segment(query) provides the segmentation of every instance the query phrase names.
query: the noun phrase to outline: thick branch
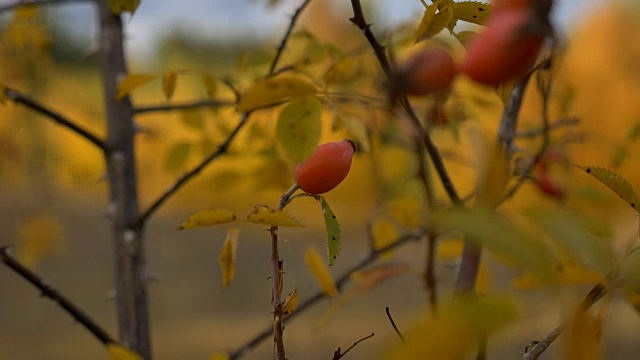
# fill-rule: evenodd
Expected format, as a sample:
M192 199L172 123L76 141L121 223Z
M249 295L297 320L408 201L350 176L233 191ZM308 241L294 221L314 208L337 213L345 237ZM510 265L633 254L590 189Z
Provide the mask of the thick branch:
M13 10L20 7L28 6L32 5L41 6L60 5L65 3L80 2L95 2L95 0L20 0L6 5L0 6L0 13Z
M339 291L351 280L351 275L356 272L359 271L375 262L382 255L388 252L406 244L419 241L425 234L424 230L419 232L407 234L399 237L397 241L377 250L373 250L367 257L347 270L339 276L336 282L336 286ZM229 354L230 360L236 360L241 358L255 348L272 335L273 327L271 324L246 343L234 351ZM287 323L300 315L327 296L322 290L317 292L299 303L294 312L287 316L283 321Z
M6 97L11 99L17 103L21 104L45 116L56 123L70 130L93 144L105 152L107 147L104 141L97 136L82 127L66 117L52 110L30 97L14 89L6 87L3 90Z
M541 354L559 337L566 328L566 324L561 324L544 338L543 340L539 342L523 355L523 360L533 360L538 359ZM606 292L606 288L600 284L596 284L585 297L578 307L578 311L585 311L598 301Z
M212 108L231 107L236 105L236 101L229 101L213 99L209 99L177 104L169 104L153 105L139 106L134 109L136 114L144 114L154 112L163 112L185 110L195 109L202 108Z
M55 302L66 312L70 315L90 332L97 339L102 343L106 345L112 343L116 343L115 339L74 304L59 292L47 284L36 274L16 260L10 253L10 249L7 245L0 247L0 260L8 267L34 286L41 291L41 295L49 298Z

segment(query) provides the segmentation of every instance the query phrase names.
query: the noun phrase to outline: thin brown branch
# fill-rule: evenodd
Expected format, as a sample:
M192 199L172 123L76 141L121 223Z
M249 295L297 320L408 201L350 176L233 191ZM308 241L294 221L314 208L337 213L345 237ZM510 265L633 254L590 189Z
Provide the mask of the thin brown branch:
M501 144L505 153L509 157L513 154L514 150L513 146L513 142L516 136L516 131L518 124L519 114L530 79L530 73L516 83L511 92L506 106L502 114L498 130L498 140Z
M174 104L147 105L143 106L139 106L134 109L136 114L143 114L155 112L163 112L185 110L195 109L202 108L213 108L232 107L236 105L235 101L212 99L208 100L202 100L184 103Z
M372 338L375 334L376 333L371 333L371 334L364 337L355 342L348 348L342 353L340 348L337 349L334 353L332 360L338 360L342 358L351 350L360 343L368 339Z
M92 335L102 343L106 345L113 343L117 343L115 339L85 313L58 291L45 283L42 278L16 260L12 255L8 246L2 246L0 249L0 259L2 263L15 272L38 289L41 293L41 295L50 299L55 302L66 312L89 331Z
M83 2L92 3L96 0L19 0L9 4L0 6L0 13L13 10L21 7L34 5L37 6L44 6L59 5L67 3L78 2Z
M4 87L3 91L4 91L6 97L32 110L45 116L56 123L66 128L87 140L103 151L107 151L107 146L105 142L97 136L82 127L75 122L43 105L34 99L12 88Z
M275 56L270 66L269 71L269 75L273 74L278 63L289 39L294 27L303 11L309 4L313 0L305 0L295 11L291 17L289 25L279 45Z
M523 355L523 360L537 360L541 354L562 334L566 327L565 322L551 332L542 340L538 342ZM585 311L598 301L606 292L606 288L601 284L597 284L592 288L579 305L578 310L581 311Z
M390 311L389 307L386 307L385 310L387 316L394 330L401 340L403 344L406 344L405 338L404 337L395 323L395 322L390 312Z
M350 281L352 280L351 275L356 272L361 270L378 260L380 256L406 244L419 241L424 235L424 230L419 232L406 234L398 238L397 241L377 250L372 252L362 260L348 269L339 276L336 281L336 286L339 291ZM229 360L237 360L246 355L272 335L274 325L270 324L255 336L237 349L229 353ZM318 291L306 299L300 302L295 311L286 317L285 322L288 323L302 314L321 300L328 297L323 291Z

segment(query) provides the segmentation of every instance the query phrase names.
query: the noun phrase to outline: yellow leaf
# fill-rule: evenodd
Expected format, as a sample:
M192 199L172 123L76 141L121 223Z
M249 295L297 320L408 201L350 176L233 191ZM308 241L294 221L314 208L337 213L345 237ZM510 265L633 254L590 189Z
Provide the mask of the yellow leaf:
M378 250L392 244L398 240L399 234L397 229L395 225L389 220L382 217L378 217L373 223L371 227L371 235L373 239L373 245L376 250ZM393 251L389 251L381 256L382 260L389 259L393 255Z
M506 106L510 98L511 94L512 91L515 85L516 81L510 81L500 85L495 89L496 93L501 100L504 106Z
M236 110L240 112L247 112L279 103L292 98L309 95L313 95L317 93L317 87L309 80L289 74L281 74L281 75L256 81L243 93L237 105Z
M45 212L25 219L20 225L17 230L18 234L18 242L16 248L17 259L26 266L31 268L36 267L41 260L58 252L64 244L63 239L63 229L57 219L49 214Z
M250 214L244 219L246 221L258 224L287 227L304 227L304 226L288 214L280 210L274 209L266 205L256 205Z
M276 138L291 160L296 163L303 162L315 151L321 136L322 125L321 121L322 105L318 99L314 96L307 96L294 99L282 109L276 127Z
M592 285L600 282L604 282L604 276L597 271L584 268L575 264L568 263L564 263L559 268L557 278L550 282L549 279L541 279L539 275L529 272L524 273L512 281L511 286L517 290L530 290L539 288L544 286L555 285Z
M434 0L433 4L428 6L425 11L418 27L415 34L415 42L418 42L429 29L435 17L438 6L440 1Z
M338 295L338 291L331 275L327 267L323 263L321 257L315 248L310 246L305 253L304 259L307 267L322 290L327 296L334 297Z
M456 2L450 5L453 10L455 18L463 21L470 22L476 24L483 25L489 19L491 11L489 5L485 3L474 1L463 1L459 2Z
M214 353L209 359L210 360L229 360L229 357L227 353L217 352L218 353Z
M176 70L172 70L164 73L162 79L162 90L167 100L171 99L174 93L177 82L177 78L178 74Z
M416 198L411 198L405 197L403 198L396 198L386 203L385 208L388 214L399 223L411 228L419 228L423 223L424 210Z
M563 338L565 339L564 346L565 355L563 358L567 360L597 360L603 358L603 350L601 340L603 324L603 319L599 317L595 317L585 311L577 310L574 314L571 322Z
M235 228L230 228L227 233L227 235L221 251L220 253L219 262L222 272L222 282L224 287L228 286L235 275L235 271L236 253L238 243L239 233L239 229Z
M7 99L5 87L3 84L0 84L0 104L5 104Z
M363 293L369 291L383 282L401 275L407 272L410 268L408 264L401 263L397 264L386 264L380 265L353 273L351 277L354 281L358 283L355 289L357 293Z
M108 4L112 13L115 15L119 15L125 12L130 12L132 16L135 12L140 4L141 0L108 0Z
M453 33L454 37L464 46L466 47L472 39L478 34L472 31L459 31L461 32L457 32Z
M107 350L109 354L109 360L143 360L142 356L131 350L125 347L113 343L106 345Z
M212 209L206 210L199 211L191 215L183 222L179 228L180 230L200 227L209 226L233 222L237 220L236 215L230 211L223 209Z
M206 72L202 74L202 80L209 98L213 98L215 96L217 89L217 84L215 78L210 73Z
M476 280L475 289L478 294L486 294L492 285L492 277L486 260L482 260L480 263Z
M120 100L127 96L132 90L149 82L155 78L155 76L148 74L128 74L125 78L120 81L117 88L117 92L115 96L115 100Z
M444 261L454 261L460 258L462 254L464 244L461 239L447 239L445 240L439 240L437 244L437 252L436 259Z
M502 196L508 183L510 175L510 168L509 163L500 143L496 141L490 142L481 130L471 127L469 137L475 153L478 154L478 162L479 166L475 205L476 207L487 208L493 208L497 202Z
M298 303L299 297L297 291L297 289L294 289L287 297L284 302L283 305L283 309L284 315L288 315L292 313L295 309Z
M363 74L363 68L359 58L352 56L348 56L341 59L332 66L324 75L324 81L326 85L344 84L352 82L358 79Z
M640 200L634 190L626 179L622 175L618 174L613 171L603 167L595 166L576 166L581 169L598 180L614 192L622 199L628 203L635 210L640 213Z

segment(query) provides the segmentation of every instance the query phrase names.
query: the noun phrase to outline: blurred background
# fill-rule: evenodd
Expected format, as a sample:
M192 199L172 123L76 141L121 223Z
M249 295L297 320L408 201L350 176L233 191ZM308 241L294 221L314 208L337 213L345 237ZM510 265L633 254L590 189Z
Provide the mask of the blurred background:
M291 185L293 166L273 139L275 111L258 111L228 153L176 194L147 225L149 270L159 279L150 285L153 344L157 359L206 359L217 350L235 349L270 324L269 240L262 227L241 223L236 278L228 288L223 288L217 259L228 226L185 231L175 230L190 213L205 208L227 208L242 216L256 203L276 205L280 195ZM115 334L111 248L102 155L88 143L22 107L9 103L0 106L0 226L4 229L0 244L15 244L18 257ZM151 74L158 78L132 92L135 106L178 104L208 98L200 74L211 74L217 83L216 99L235 100L225 81L243 89L266 70L298 1L283 1L271 7L266 1L144 0L133 16L124 16L129 72ZM557 132L557 139L575 164L609 166L625 176L639 190L640 86L640 2L634 1L558 0L553 18L566 47L556 70L558 89L554 117L578 116L579 126ZM27 12L6 11L0 15L0 84L19 89L98 134L104 134L104 116L96 41L96 15L92 6L78 1ZM339 119L333 111L324 113L323 142L354 136L361 146L348 179L326 197L343 227L344 237L340 258L331 271L335 277L368 255L367 224L380 217L403 218L397 232L408 229L419 210L416 161L399 126L389 126L379 141L368 143L357 124L383 121L383 111L344 106L349 119ZM328 359L339 346L344 348L374 331L375 336L349 353L351 359L369 359L397 339L383 311L390 307L399 326L406 326L429 308L421 277L423 246L410 243L385 262L390 264L407 263L412 269L338 307L328 299L287 325L286 344L290 358ZM3 359L106 359L105 350L81 326L14 273L0 267L0 347ZM142 130L138 140L139 192L143 209L175 180L224 139L239 119L233 108L143 113L135 118ZM516 290L510 285L514 275L500 264L490 263L483 272L485 287L514 294L522 303L522 321L492 345L491 359L516 359L526 344L555 328L568 302L581 298L589 287ZM297 27L311 34L293 37L281 66L309 51L309 44L332 44L340 51L362 58L364 82L337 88L345 93L358 91L383 100L378 72L359 31L347 20L352 15L348 1L316 1L311 4ZM465 108L465 124L432 130L462 195L473 191L475 163L466 128L475 126L494 132L503 104L494 92L469 85L462 79L456 87ZM319 208L312 200L303 200L287 208L306 228L282 231L282 255L286 263L285 293L296 288L302 300L318 289L305 267L302 254L310 244L323 252L325 236ZM571 170L563 176L569 191L568 206L580 209L614 228L614 238L624 242L637 235L637 215L625 204L579 172ZM639 349L640 319L632 307L616 300L606 326L607 358L634 359ZM416 28L424 8L418 0L364 2L375 32L385 34ZM454 242L439 255L438 277L445 300L453 278L459 244ZM523 128L538 128L540 100L532 89L522 115ZM512 211L544 200L528 185L504 210ZM163 97L159 80L166 71L179 71L176 93L170 101ZM271 342L267 340L246 359L271 358ZM452 37L442 33L441 41L452 42ZM14 1L0 0L0 8Z

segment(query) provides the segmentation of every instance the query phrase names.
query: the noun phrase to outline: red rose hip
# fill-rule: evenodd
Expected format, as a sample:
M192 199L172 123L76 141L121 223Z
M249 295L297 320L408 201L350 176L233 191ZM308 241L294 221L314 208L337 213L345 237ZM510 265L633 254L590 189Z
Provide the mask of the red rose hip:
M457 66L452 56L447 50L437 47L429 47L413 55L403 64L399 67L395 86L397 91L412 95L426 95L447 89L451 84L458 72Z
M303 191L312 194L323 194L333 189L343 181L349 173L354 153L356 149L355 144L350 140L346 139L341 141L326 143L318 146L315 152L306 160L295 167L295 181Z

